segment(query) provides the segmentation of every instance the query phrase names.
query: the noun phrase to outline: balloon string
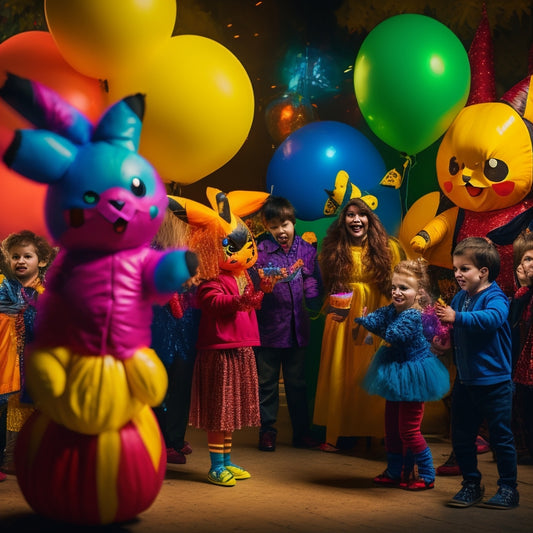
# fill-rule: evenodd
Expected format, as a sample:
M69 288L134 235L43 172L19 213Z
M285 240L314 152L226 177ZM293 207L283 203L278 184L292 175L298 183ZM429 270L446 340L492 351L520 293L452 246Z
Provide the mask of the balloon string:
M409 156L405 154L401 155L406 158L403 164L402 181L401 179L400 195L402 210L402 218L405 217L408 210L408 198L409 178L409 174L412 167L416 164L416 160L415 156Z

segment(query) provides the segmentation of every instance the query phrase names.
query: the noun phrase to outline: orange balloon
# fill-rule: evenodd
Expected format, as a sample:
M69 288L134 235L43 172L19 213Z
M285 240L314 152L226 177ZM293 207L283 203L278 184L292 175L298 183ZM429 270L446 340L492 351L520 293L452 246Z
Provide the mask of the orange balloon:
M2 190L0 197L0 241L10 234L26 229L30 230L39 235L45 236L51 241L46 225L44 207L47 185L38 183L23 177L9 168L0 160L0 182ZM4 153L14 137L13 131L0 125L0 153Z
M0 167L0 177L3 193L0 197L0 238L3 239L11 233L18 232L24 229L28 229L39 235L45 236L51 241L44 218L44 205L47 186L22 177L15 172L10 170L2 163Z
M47 186L22 177L17 173L7 168L4 164L0 162L0 182L2 186L2 195L0 195L0 241L12 233L27 229L52 241L46 226L44 214L44 205Z
M64 99L84 114L93 123L97 121L107 106L107 97L103 86L99 80L82 75L70 66L62 57L50 33L43 31L29 31L14 35L0 44L0 84L5 83L6 71L41 83L54 90ZM4 103L0 102L0 122L5 126L13 129L17 128L28 127L28 123Z

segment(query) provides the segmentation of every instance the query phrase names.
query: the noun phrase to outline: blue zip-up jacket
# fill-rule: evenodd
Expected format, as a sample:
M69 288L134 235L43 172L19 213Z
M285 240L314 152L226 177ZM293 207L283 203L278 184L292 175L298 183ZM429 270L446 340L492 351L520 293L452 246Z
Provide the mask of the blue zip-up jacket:
M256 286L259 280L257 270L266 267L280 267L290 268L300 258L303 262L303 266L295 277L287 282L277 282L272 293L265 293L260 310L256 310L262 347L277 348L305 347L309 344L310 320L306 307L313 309L320 310L321 278L317 260L317 253L314 247L296 234L292 246L287 254L278 243L269 237L258 243L258 258L256 263L249 272Z
M467 310L462 311L467 294L463 289L454 296L450 306L456 311L456 317L453 326L454 356L458 379L466 385L490 385L500 383L511 379L512 365L511 338L510 326L508 321L509 305L509 300L496 282L492 282L490 286L473 296Z

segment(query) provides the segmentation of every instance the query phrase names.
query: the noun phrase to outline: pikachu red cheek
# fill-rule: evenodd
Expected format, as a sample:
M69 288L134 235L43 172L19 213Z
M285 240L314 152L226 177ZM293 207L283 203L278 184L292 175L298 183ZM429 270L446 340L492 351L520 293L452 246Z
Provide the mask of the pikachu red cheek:
M503 197L508 196L514 192L515 188L515 183L508 181L500 183L494 184L492 186L493 191L499 196Z
M442 184L445 193L450 193L453 189L453 184L451 181L447 181Z

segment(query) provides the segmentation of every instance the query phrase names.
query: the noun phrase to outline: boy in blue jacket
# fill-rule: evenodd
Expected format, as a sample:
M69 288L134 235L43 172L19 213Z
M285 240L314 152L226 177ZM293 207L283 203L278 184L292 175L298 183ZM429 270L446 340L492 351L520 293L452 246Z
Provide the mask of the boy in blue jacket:
M497 494L481 504L485 507L500 509L511 509L519 505L519 494L517 490L517 458L511 426L512 404L512 359L510 326L508 322L509 300L495 281L500 269L500 258L497 250L487 239L479 237L469 237L458 243L453 252L453 264L454 274L460 290L454 297L450 306L437 306L436 313L442 322L453 324L454 361L457 369L457 374L453 389L451 416L453 449L463 476L462 488L447 504L453 507L469 507L482 501L484 490L477 462L476 439L480 425L484 418L488 421L491 447L495 454L499 477Z
M295 209L286 198L271 195L262 207L261 216L263 224L269 233L267 238L258 243L258 260L249 273L265 292L261 308L256 311L259 327L261 346L255 348L259 385L261 427L258 446L261 451L275 451L277 432L276 425L279 403L279 378L282 371L288 408L293 431L292 442L294 447L314 448L320 444L310 436L310 420L305 373L306 348L309 342L310 322L307 308L320 308L321 281L315 247L295 234Z

